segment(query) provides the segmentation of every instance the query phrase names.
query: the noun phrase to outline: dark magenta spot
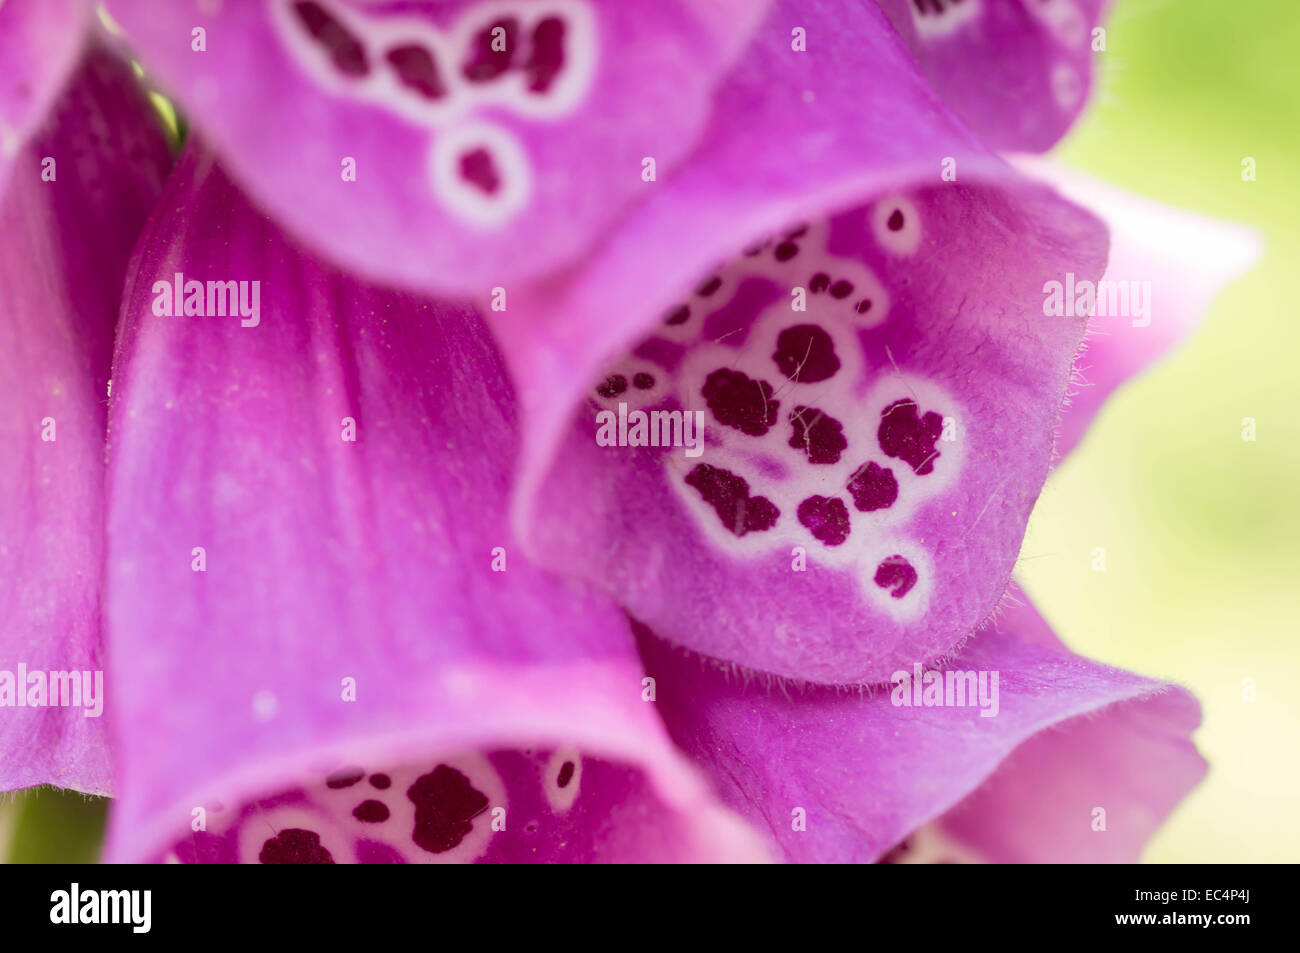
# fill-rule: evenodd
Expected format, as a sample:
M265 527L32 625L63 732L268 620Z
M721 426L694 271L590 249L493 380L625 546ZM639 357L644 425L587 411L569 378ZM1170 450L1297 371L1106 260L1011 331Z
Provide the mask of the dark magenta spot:
M501 180L490 152L486 148L480 147L461 154L459 162L461 177L477 187L487 195L495 194L501 186Z
M690 318L690 309L688 305L681 305L670 313L664 323L671 326L684 324Z
M369 73L368 57L360 40L353 36L340 21L331 15L321 4L305 1L294 3L294 11L311 36L327 50L335 67L342 73L349 76L363 76Z
M506 72L510 67L518 36L518 24L515 19L506 17L495 21L478 32L472 42L472 53L462 66L462 75L472 83L483 83L496 79Z
M715 275L703 283L696 289L696 293L702 297L708 297L715 293L720 287L722 283L722 278Z
M702 390L702 394L712 413L719 422L751 436L763 436L776 422L780 402L773 398L773 388L767 381L752 379L742 372L720 367L708 375Z
M919 416L917 402L908 398L895 402L884 409L877 436L880 447L888 456L902 459L909 464L917 475L926 475L933 471L934 461L941 455L934 446L942 431L943 419L939 414L932 411Z
M706 464L697 464L687 476L685 482L697 490L705 502L714 509L725 528L740 538L749 532L769 530L776 523L780 510L766 497L750 497L748 483L744 478L723 469Z
M785 328L778 336L772 358L783 376L788 379L804 383L815 383L827 380L835 374L841 366L831 336L817 325L803 324Z
M315 832L297 828L286 828L264 842L259 854L259 861L263 864L331 864L335 863L329 851L321 845L319 835Z
M785 233L786 238L798 238L806 234L808 226L804 223L793 228Z
M389 788L391 784L391 779L387 774L381 773L377 773L370 776L369 783L375 788L381 790L385 790Z
M807 498L800 503L797 510L797 518L812 534L815 538L829 546L837 546L846 541L850 533L850 526L848 509L839 497L827 497L815 495Z
M613 398L622 394L626 391L628 384L626 377L619 374L613 374L606 378L601 384L597 386L596 391L599 395L605 398Z
M903 228L904 224L904 216L900 209L895 209L890 215L887 221L887 226L889 230L897 232Z
M853 499L855 508L863 512L867 512L890 507L896 500L899 488L891 469L881 467L874 462L869 462L864 466L858 468L848 482L847 489Z
M864 298L857 302L854 310L859 314L865 314L872 306L872 300Z
M803 450L812 464L833 464L838 462L841 454L848 446L841 423L821 410L805 406L796 406L789 417L793 429L788 446Z
M566 28L563 20L557 17L545 17L535 27L532 34L532 49L530 57L524 67L529 76L529 90L538 93L545 93L563 68L565 60L564 41Z
M431 772L421 776L405 792L415 806L415 826L412 836L413 842L428 852L441 853L453 849L472 831L472 820L487 808L488 798L475 788L463 773L445 764L440 764Z
M918 578L916 571L907 559L901 555L896 554L886 558L880 563L874 576L874 581L879 587L890 590L893 598L902 598L912 589Z
M839 279L830 288L830 293L833 298L838 299L843 299L853 292L853 283L843 279Z
M830 276L820 272L813 275L809 284L809 289L814 293L820 293L828 289L830 285Z
M566 788L571 781L575 772L575 766L573 762L569 761L565 761L561 767L557 777L557 786L560 788Z
M782 262L787 261L794 257L798 252L798 245L792 241L787 240L779 243L774 250L774 255L777 260Z
M633 378L633 383L636 388L642 390L647 390L653 387L655 383L655 379L651 374L644 372L637 372Z
M327 787L331 789L340 789L352 786L361 780L365 775L364 768L348 766L338 770L327 776L326 781Z
M404 45L392 48L386 52L386 58L393 68L402 84L411 89L425 99L434 100L442 98L447 94L447 90L439 74L435 60L429 51L417 45Z
M367 799L358 805L352 812L354 817L365 823L378 823L386 821L390 815L388 807L380 801L372 799Z

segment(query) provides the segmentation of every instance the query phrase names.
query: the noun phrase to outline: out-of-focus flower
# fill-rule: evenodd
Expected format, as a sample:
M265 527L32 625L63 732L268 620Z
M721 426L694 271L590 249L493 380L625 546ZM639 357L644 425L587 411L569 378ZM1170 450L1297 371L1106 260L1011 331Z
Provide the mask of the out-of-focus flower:
M13 163L27 140L41 127L69 76L76 66L86 38L79 19L86 14L86 4L81 0L10 0L0 8L0 118L0 189L4 188Z
M1041 152L1052 146L1079 116L1088 101L1094 54L1105 50L1105 28L1099 26L1106 0L877 0L944 101L991 147L1000 150Z
M0 412L0 624L0 668L14 677L21 663L31 672L103 672L100 603L104 522L103 477L107 391L120 293L131 248L159 192L171 160L155 115L126 65L97 47L87 55L42 131L14 159L9 181L0 198L0 376L5 382ZM102 695L91 707L27 707L28 684L7 684L0 679L0 791L47 783L94 793L108 793L112 786L104 718L82 714L105 703Z
M128 0L107 5L126 42L180 102L243 189L301 239L361 274L440 292L485 294L492 286L571 263L645 191L641 160L653 156L661 176L684 163L712 121L712 93L743 53L769 6L765 0L669 1L649 4L580 0L363 4L330 0L159 4Z

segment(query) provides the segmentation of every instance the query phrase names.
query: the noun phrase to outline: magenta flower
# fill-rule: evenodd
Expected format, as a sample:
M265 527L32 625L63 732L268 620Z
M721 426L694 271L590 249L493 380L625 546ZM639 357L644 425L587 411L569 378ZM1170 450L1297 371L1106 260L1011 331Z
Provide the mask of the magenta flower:
M173 169L155 116L129 67L100 44L68 45L69 19L87 11L12 0L0 10L0 129L10 160L1 170L0 327L12 398L4 404L0 568L0 790L49 783L115 797L106 859L219 862L1129 860L1205 769L1189 738L1200 712L1186 691L1073 656L1010 585L1027 518L1055 457L1072 447L1106 394L1173 344L1216 291L1254 257L1251 236L1185 215L1165 242L1166 211L1103 193L1095 216L1042 182L1058 171L996 153L1049 147L1083 108L1098 2L608 2L159 4L109 2L114 38L181 107L193 131ZM103 720L15 676L103 671ZM1096 295L1101 280L1152 286L1110 325ZM1214 260L1187 285L1187 257L1210 249ZM1065 193L1088 203L1097 186L1070 179Z

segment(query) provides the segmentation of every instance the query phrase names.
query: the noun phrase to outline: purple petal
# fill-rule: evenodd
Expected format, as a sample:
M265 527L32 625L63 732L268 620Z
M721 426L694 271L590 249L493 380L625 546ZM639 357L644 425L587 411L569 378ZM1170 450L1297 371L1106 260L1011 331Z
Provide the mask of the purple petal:
M1099 276L1105 256L1100 223L984 156L942 111L875 7L839 10L834 26L807 9L809 35L824 37L816 56L790 53L787 33L765 27L755 49L718 94L717 122L689 166L630 214L583 270L511 293L505 311L487 311L515 373L527 426L518 518L530 545L554 563L602 582L628 610L670 641L763 671L822 682L879 681L904 662L945 652L991 614L1004 590L1029 512L1047 470L1056 420L1084 319L1044 316L1042 285L1069 272ZM703 410L710 433L701 455L598 446L598 413L633 408ZM957 182L939 182L944 157L954 158ZM868 63L881 82L865 90L856 79ZM792 311L799 287L807 291L807 312Z
M84 43L88 17L88 4L81 0L9 0L0 5L0 191L4 188L12 167L28 138L39 130L77 64Z
M891 684L863 693L816 687L795 688L739 678L714 663L682 652L640 630L648 673L657 680L660 710L675 740L704 766L724 800L760 829L769 830L780 854L792 861L869 862L888 853L891 861L923 852L936 860L1134 861L1157 824L1204 774L1204 763L1187 737L1199 721L1199 708L1187 692L1068 654L1031 608L1006 612L996 626L975 635L943 668L973 675L971 704L947 707L894 704L913 698L901 676L915 671L908 665ZM1094 830L1097 807L1105 809L1105 830Z
M483 295L508 279L552 269L573 259L632 201L654 186L642 180L643 158L652 157L661 177L689 153L709 119L710 92L764 12L766 0L734 0L705 4L672 0L648 4L580 0L363 6L331 0L228 3L209 14L201 4L117 0L109 5L142 59L179 99L248 194L311 246L368 275L427 289Z
M591 756L574 747L477 752L449 750L409 763L372 772L364 761L313 774L314 784L237 804L208 802L204 832L187 832L162 858L187 863L485 863L724 862L768 859L756 838L729 814L696 793L674 791L675 800L658 791L648 769ZM680 786L683 770L676 764L656 780Z
M155 114L124 64L93 47L42 130L16 159L0 208L0 371L5 388L0 417L0 601L0 792L45 783L101 794L111 790L111 773L104 732L99 600L103 541L103 470L106 396L119 296L130 250L171 162ZM20 698L53 706L55 693L62 707L12 707ZM51 693L49 672L78 674L56 679ZM25 666L30 682L18 684L19 666Z
M1057 452L1062 457L1076 446L1112 392L1148 368L1190 335L1220 292L1257 263L1262 243L1253 230L1161 204L1125 191L1048 160L1020 158L1016 165L1102 216L1111 230L1112 246L1104 281L1112 283L1095 291L1096 314L1089 320L1088 336L1077 358L1074 384L1058 437Z
M531 567L509 534L506 509L515 437L513 394L486 331L473 312L363 285L318 263L251 208L207 155L193 150L183 161L145 238L125 304L110 424L108 612L122 787L110 834L110 859L156 859L173 849L191 859L235 858L371 860L471 858L614 859L756 858L754 836L719 807L671 744L643 694L641 669L625 618L605 598ZM243 313L196 294L196 315L162 316L174 281L244 282ZM335 798L326 780L342 769L364 770L370 781ZM644 815L673 833L666 843L634 819ZM572 786L559 784L564 767L546 758L568 751ZM506 831L492 832L498 806L506 809Z
M1084 108L1091 83L1092 56L1105 50L1104 30L1098 31L1105 0L877 0L947 104L991 146L1003 150L1045 151L1063 135Z

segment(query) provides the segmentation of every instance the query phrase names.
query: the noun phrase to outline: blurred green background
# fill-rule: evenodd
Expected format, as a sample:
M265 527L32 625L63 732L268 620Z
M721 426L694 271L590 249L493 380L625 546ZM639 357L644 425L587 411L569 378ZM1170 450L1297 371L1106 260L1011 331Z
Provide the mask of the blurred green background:
M1202 702L1205 722L1196 737L1211 773L1153 839L1147 861L1300 862L1300 509L1295 500L1300 481L1300 316L1292 286L1300 257L1300 11L1294 0L1122 0L1113 7L1094 106L1057 153L1064 161L1152 198L1255 227L1266 242L1262 261L1216 300L1202 328L1184 347L1115 395L1076 454L1052 477L1035 511L1022 553L1020 578L1072 649L1100 660L1185 684ZM1090 551L1105 545L1109 571L1091 572ZM1242 182L1241 159L1257 158L1257 182ZM1257 419L1257 442L1242 442L1243 417ZM1243 678L1256 682L1256 701L1243 699Z
M1154 838L1145 858L1152 861L1300 861L1300 510L1294 499L1300 479L1300 317L1290 284L1300 258L1300 11L1295 0L1122 0L1113 7L1094 105L1057 155L1095 175L1162 201L1256 227L1267 242L1262 263L1218 298L1199 334L1166 361L1116 394L1079 450L1052 477L1032 519L1019 577L1072 649L1104 661L1185 684L1201 699L1206 719L1196 738L1211 766L1209 776ZM103 801L45 789L0 800L0 853L14 861L79 861L95 856L105 813ZM1091 572L1091 549L1099 544L1107 549L1108 572ZM1258 159L1258 181L1245 183L1239 174L1244 155ZM1241 441L1243 417L1258 420L1257 442ZM1255 682L1255 701L1244 698L1243 679Z

